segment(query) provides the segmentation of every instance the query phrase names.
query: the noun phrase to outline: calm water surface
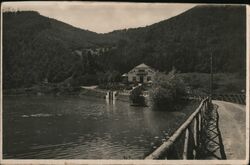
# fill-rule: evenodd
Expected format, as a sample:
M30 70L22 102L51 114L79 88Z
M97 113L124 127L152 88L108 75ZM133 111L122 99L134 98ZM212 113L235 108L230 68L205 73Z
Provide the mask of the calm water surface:
M44 159L120 159L128 158L135 159L142 159L152 148L155 144L160 142L170 132L171 128L176 128L180 123L175 122L176 118L185 118L186 114L182 112L165 112L153 111L147 107L131 107L128 103L117 101L114 103L110 103L102 99L83 97L70 97L62 96L58 97L38 96L5 96L3 102L3 158Z

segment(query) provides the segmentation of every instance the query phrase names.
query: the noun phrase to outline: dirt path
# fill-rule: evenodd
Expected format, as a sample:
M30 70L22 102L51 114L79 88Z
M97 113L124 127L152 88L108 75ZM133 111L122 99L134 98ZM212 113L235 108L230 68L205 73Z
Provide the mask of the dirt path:
M219 123L219 127L221 134L225 152L227 159L245 159L246 155L246 106L244 105L237 104L221 101L213 101L214 104L218 105Z

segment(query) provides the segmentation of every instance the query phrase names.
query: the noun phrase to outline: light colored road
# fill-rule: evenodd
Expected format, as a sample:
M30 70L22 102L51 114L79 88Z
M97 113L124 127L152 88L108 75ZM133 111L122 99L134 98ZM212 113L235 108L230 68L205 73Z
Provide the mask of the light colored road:
M225 152L227 159L245 159L246 157L246 106L244 105L237 104L221 101L213 101L214 104L218 105L218 109L217 109L219 116L219 127L221 134Z

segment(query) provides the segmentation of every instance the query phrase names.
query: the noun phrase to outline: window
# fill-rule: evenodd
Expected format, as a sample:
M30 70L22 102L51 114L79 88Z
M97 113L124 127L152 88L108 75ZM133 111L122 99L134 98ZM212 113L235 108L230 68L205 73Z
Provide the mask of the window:
M134 81L136 81L136 77L134 75L133 80Z
M145 70L144 69L140 69L137 71L141 72L145 72Z
M147 81L150 81L151 79L151 77L149 75L147 78Z

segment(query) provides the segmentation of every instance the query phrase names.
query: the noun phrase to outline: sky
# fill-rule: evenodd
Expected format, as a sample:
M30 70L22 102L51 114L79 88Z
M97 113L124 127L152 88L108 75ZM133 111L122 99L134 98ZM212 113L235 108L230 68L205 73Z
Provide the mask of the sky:
M79 28L92 31L99 33L105 33L110 32L115 30L142 27L170 18L179 14L195 6L194 4L177 4L155 3L125 3L121 2L117 3L111 2L6 2L2 4L2 11L13 10L29 10L38 11L41 15L59 20L60 21L67 23Z

